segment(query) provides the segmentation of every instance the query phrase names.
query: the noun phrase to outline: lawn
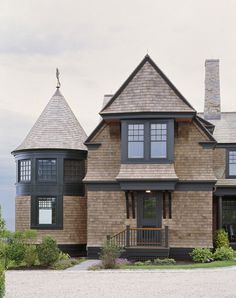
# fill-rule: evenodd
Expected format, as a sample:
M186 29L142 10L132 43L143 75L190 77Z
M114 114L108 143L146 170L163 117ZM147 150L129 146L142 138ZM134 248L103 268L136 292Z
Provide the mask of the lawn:
M207 268L219 268L223 267L236 266L236 260L231 260L233 261L216 261L209 263L200 263L186 264L166 265L124 265L119 268L122 269L135 269L133 270L140 269L146 269L150 270L155 269L188 269Z

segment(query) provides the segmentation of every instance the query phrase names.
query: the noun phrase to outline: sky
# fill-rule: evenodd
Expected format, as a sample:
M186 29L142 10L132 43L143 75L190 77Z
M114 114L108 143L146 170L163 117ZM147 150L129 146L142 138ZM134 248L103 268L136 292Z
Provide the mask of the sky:
M3 215L7 222L7 227L14 230L15 166L14 157L9 153L20 144L55 91L56 84L55 69L59 68L61 75L61 91L88 135L99 121L98 113L101 108L104 94L113 94L120 86L141 60L148 53L174 84L198 111L203 111L204 95L204 60L210 58L220 58L221 95L222 111L236 111L235 91L236 63L236 0L223 1L215 0L124 0L115 1L111 0L69 0L65 1L57 0L0 0L0 201Z

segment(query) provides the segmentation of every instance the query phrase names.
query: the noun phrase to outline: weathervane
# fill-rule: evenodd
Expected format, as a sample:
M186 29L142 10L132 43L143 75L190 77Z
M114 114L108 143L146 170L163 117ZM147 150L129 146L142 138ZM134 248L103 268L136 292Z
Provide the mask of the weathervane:
M58 68L56 68L56 72L57 84L57 88L60 88L61 84L59 79L60 73Z

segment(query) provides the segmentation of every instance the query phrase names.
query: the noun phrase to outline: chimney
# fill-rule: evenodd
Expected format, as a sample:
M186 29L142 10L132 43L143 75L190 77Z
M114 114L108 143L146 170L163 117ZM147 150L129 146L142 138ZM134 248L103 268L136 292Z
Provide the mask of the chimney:
M101 107L105 107L105 106L109 101L112 97L114 95L112 94L105 94L104 97L103 102L103 106Z
M204 114L204 118L207 120L220 119L221 117L220 87L219 68L219 59L209 59L205 61L205 95Z

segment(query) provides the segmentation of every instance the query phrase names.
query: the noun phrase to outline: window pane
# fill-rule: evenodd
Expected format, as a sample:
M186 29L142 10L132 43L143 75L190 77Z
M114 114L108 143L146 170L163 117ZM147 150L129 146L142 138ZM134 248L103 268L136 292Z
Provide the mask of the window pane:
M165 123L163 124L151 124L150 128L151 128L150 132L150 136L151 144L150 143L151 149L151 158L166 158L167 156L167 124Z
M144 156L144 146L143 142L129 142L128 145L128 158L143 158Z
M229 175L234 176L236 176L236 151L229 151Z
M128 158L143 158L144 156L144 124L129 124L128 127Z
M56 160L54 159L41 159L37 161L38 179L40 181L56 181Z
M65 181L69 182L73 182L82 181L85 175L85 164L83 160L64 160L64 177Z
M156 217L156 199L155 197L151 197L149 198L145 198L143 201L143 218L146 219L152 219Z
M31 160L21 160L19 165L20 167L20 174L19 181L24 182L30 181L31 179Z
M230 164L229 167L229 175L236 176L236 163L234 164Z
M41 224L56 224L56 198L38 198L38 223Z
M166 142L151 142L151 157L154 158L165 158L167 157L166 150Z

